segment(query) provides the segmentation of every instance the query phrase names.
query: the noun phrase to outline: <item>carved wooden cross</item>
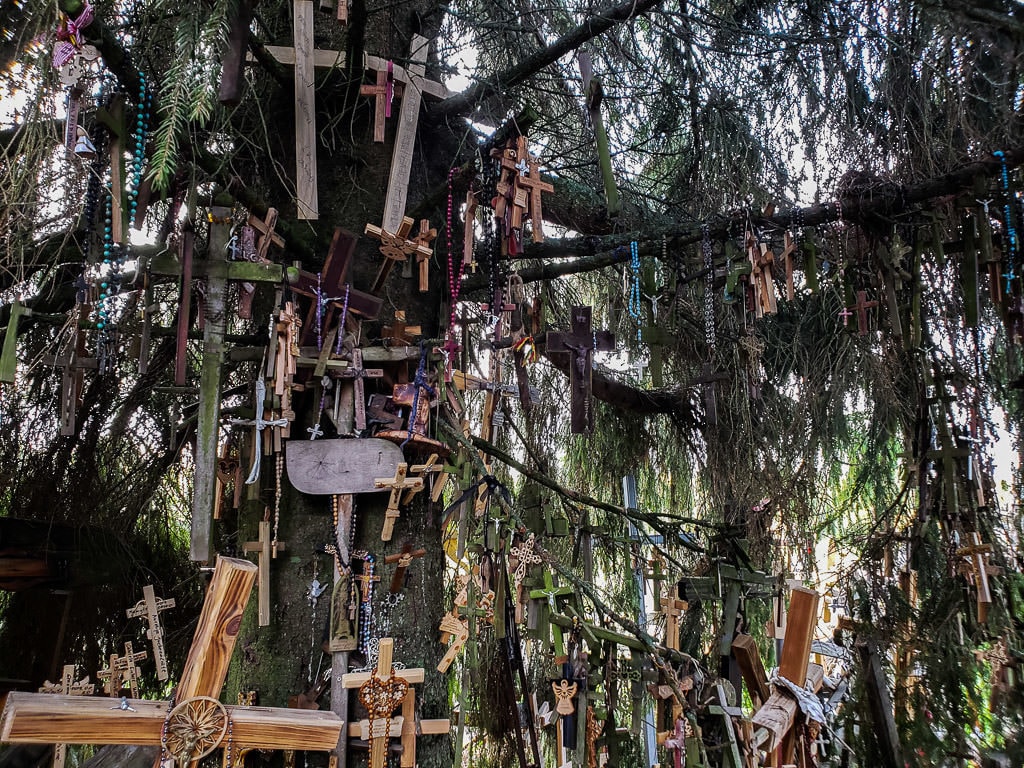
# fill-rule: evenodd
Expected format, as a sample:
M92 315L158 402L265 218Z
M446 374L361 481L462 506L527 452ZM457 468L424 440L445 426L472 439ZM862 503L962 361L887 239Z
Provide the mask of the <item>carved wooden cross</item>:
M393 712L405 702L412 685L423 682L425 670L421 668L395 670L392 663L394 642L392 638L381 638L377 666L372 673L350 673L342 676L342 686L346 689L358 689L360 699L368 711L368 736L370 743L370 768L383 768L389 739L391 738L391 724Z
M381 241L379 249L385 258L380 268L370 292L376 294L380 292L386 280L395 264L404 262L410 256L429 258L433 253L432 249L416 239L408 238L414 223L413 218L403 217L396 229L388 229L386 222L381 228L368 223L365 228L365 233Z
M103 688L104 692L109 696L114 698L118 697L123 686L124 677L124 673L119 663L119 657L116 653L109 656L109 666L97 672L97 678L104 681Z
M242 617L256 574L256 566L243 560L219 558L175 697L177 704L172 710L166 701L127 700L127 708L111 707L108 698L58 696L12 692L0 702L0 733L5 743L43 743L160 745L170 734L193 732L198 725L191 715L203 710L225 725L231 721L233 748L281 749L330 750L337 746L343 722L332 712L227 706L220 710L205 708L203 699L219 697ZM194 751L171 752L181 764L193 762L198 756ZM208 748L212 749L223 743L214 741Z
M134 652L132 643L129 641L125 643L125 655L118 659L118 664L123 675L123 679L127 681L132 698L139 698L139 679L141 675L141 671L136 662L144 660L147 656L147 651L142 651Z
M408 467L407 463L400 463L393 478L381 478L375 479L374 484L376 488L381 489L389 488L391 492L385 516L385 520L381 535L381 541L388 541L392 538L395 521L400 517L399 504L404 492L424 490L424 481L422 477L407 477Z
M665 634L665 643L667 648L679 650L679 620L682 613L688 609L688 602L669 596L661 597L659 606L666 619Z
M466 644L469 638L468 620L451 613L446 613L442 619L438 628L441 633L441 643L451 643L437 666L437 672L445 673Z
M286 543L278 540L274 547L271 537L271 524L269 520L260 520L258 528L259 536L257 541L244 542L242 551L258 553L258 616L259 626L268 626L270 622L270 560L276 558L278 551L286 549ZM254 450L260 449L255 445Z
M281 249L285 248L283 238L274 231L278 218L277 208L269 207L266 215L262 220L253 214L249 215L247 223L257 234L255 245L256 256L259 261L264 262L268 260L267 254L271 245Z
M422 548L414 549L411 544L405 544L400 552L387 555L383 561L387 564L397 564L397 565L390 584L389 592L393 594L400 593L405 585L408 568L411 566L413 559L422 557L426 555L426 549Z
M143 589L144 598L133 607L126 610L127 618L144 618L147 623L147 636L150 640L153 652L153 656L157 671L158 680L167 680L169 676L163 641L164 634L159 617L159 612L175 607L175 599L157 599L153 585L145 585Z
M67 696L91 696L95 689L95 685L91 684L87 675L79 682L74 682L75 670L75 665L64 665L60 683L55 684L45 681L44 685L39 689L39 693L52 694L61 694ZM58 743L54 745L53 768L63 768L66 758L66 743Z
M385 141L385 119L391 116L391 102L393 97L394 87L392 73L392 66L389 61L388 68L377 71L375 84L371 85L364 84L359 87L360 95L374 97L375 101L374 114L374 128L373 141L381 143Z
M759 241L752 232L748 230L747 235L747 249L752 268L751 273L755 291L755 308L757 317L761 317L764 313L775 314L777 310L777 306L772 269L774 261L774 254L766 243Z
M547 353L570 353L571 432L575 434L590 434L593 430L593 410L591 406L591 388L594 350L609 351L614 349L614 335L607 331L593 331L591 325L592 307L577 306L572 308L572 328L570 332L547 332L546 337Z
M875 300L867 301L865 289L856 291L857 303L851 308L857 311L858 325L858 335L863 336L867 334L869 329L867 310L878 306L879 302Z
M366 398L364 382L364 378L383 378L384 372L382 368L372 368L368 369L363 367L362 350L356 346L351 353L351 362L349 366L337 374L340 378L350 381L353 392L354 418L354 423L356 430L361 431L366 429Z
M532 240L537 243L544 242L542 204L542 193L554 193L553 185L542 180L539 168L539 162L534 156L527 154L527 161L528 173L522 173L518 176L516 182L519 187L527 189L529 194L529 209L531 224Z
M418 289L420 293L426 293L429 289L429 270L430 256L423 251L416 251L415 258L418 264ZM429 227L429 220L423 219L420 223L420 231L414 241L427 248L430 248L430 243L436 238L437 230Z

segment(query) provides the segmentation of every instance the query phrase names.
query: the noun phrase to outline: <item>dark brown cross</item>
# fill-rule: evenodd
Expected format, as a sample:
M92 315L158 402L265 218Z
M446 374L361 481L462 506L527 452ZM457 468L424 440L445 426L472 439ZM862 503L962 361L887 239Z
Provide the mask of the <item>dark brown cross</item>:
M428 274L430 257L432 254L432 248L429 254L421 250L416 251L415 258L418 264L419 272L419 279L418 288L419 292L424 293L429 290ZM430 249L430 243L436 238L437 230L430 227L427 218L420 221L420 231L414 241L425 248Z
M375 225L367 224L365 228L365 233L380 240L381 244L379 249L385 258L371 288L371 293L379 293L392 269L396 263L402 263L410 256L414 254L428 258L432 255L433 250L421 243L416 239L408 239L414 223L412 218L404 217L397 231L393 233Z
M878 300L867 301L866 296L866 291L862 290L857 290L857 302L853 308L857 312L858 320L858 335L863 336L868 333L868 319L867 310L878 306Z
M98 361L87 356L84 336L79 333L75 324L72 336L64 350L56 357L44 356L43 363L62 367L62 378L60 408L60 433L64 436L74 435L76 431L76 415L84 379L84 369L98 369Z
M378 317L383 303L380 298L358 290L346 284L345 280L353 259L357 239L355 235L339 227L335 231L324 265L319 275L299 270L297 281L290 286L294 292L313 300L303 327L301 344L308 345L316 338L317 294L318 288L321 297L331 299L324 308L322 319L324 327L329 327L336 312L344 307L347 295L348 312L371 321ZM344 328L338 331L344 335Z
M391 324L383 327L383 338L389 340L392 345L413 345L413 341L412 336L416 336L421 335L422 331L421 326L417 325L412 326L406 324L406 313L401 310L396 310L394 319Z
M405 544L400 552L385 556L385 564L398 564L392 578L389 591L393 594L400 593L405 584L407 570L412 563L412 559L423 557L426 553L426 549L420 548L414 550L411 544Z
M366 369L363 367L362 352L358 347L351 351L351 364L346 368L336 374L338 377L352 381L356 429L361 431L366 429L366 400L364 382L364 378L382 378L384 374L383 368Z
M570 332L547 332L546 337L546 348L548 353L569 353L570 359L571 431L575 434L590 434L593 430L593 415L591 406L593 357L594 351L610 351L614 349L614 335L608 331L592 331L592 308L588 306L577 306L572 308L572 324Z
M270 246L274 245L278 248L284 249L284 239L274 232L278 218L277 208L269 207L263 220L252 214L248 218L248 225L258 233L256 239L256 254L259 261L267 261L267 254Z
M786 297L788 301L793 301L795 296L794 275L794 254L796 251L795 241L789 231L786 231L784 235L784 247L780 257L784 260L786 280Z
M528 160L527 164L528 170L527 174L520 173L516 183L520 188L526 188L529 195L529 208L533 241L537 243L544 242L542 211L542 192L554 193L553 185L542 180L537 159L531 155L527 155Z
M385 70L378 70L376 74L376 82L372 85L364 84L360 86L360 95L375 97L374 120L374 141L382 143L385 139L385 118L390 115L390 102L393 91L393 85L390 81L389 73Z

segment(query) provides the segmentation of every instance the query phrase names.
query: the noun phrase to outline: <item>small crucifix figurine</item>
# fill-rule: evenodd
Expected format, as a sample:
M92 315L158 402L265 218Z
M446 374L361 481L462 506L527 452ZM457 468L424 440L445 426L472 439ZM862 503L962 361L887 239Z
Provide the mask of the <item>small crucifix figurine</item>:
M382 489L389 488L391 492L381 535L381 541L388 541L392 538L395 521L400 517L399 503L403 493L410 491L422 491L425 485L422 477L407 477L408 467L407 463L400 463L393 478L379 478L374 481L375 487Z
M573 434L588 434L593 431L592 386L593 355L595 351L611 351L614 347L613 333L606 331L593 331L591 325L592 308L585 306L572 307L572 328L570 332L549 332L546 336L547 353L570 353L571 430Z
M156 598L153 585L146 585L143 589L144 598L132 608L126 610L127 618L143 617L148 624L147 635L151 642L154 660L157 670L158 680L167 680L169 676L166 657L163 642L164 633L159 618L159 612L175 607L175 599L160 599Z

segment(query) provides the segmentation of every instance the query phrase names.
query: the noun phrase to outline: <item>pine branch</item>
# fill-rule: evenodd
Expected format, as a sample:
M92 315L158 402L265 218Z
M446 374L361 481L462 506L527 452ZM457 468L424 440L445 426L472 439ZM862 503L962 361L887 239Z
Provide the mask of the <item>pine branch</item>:
M662 0L628 0L592 16L545 48L524 59L512 67L485 80L479 81L460 94L443 101L432 110L433 114L449 116L470 114L482 101L522 83L566 54L577 49L588 41L600 35L617 24L634 18L660 4Z

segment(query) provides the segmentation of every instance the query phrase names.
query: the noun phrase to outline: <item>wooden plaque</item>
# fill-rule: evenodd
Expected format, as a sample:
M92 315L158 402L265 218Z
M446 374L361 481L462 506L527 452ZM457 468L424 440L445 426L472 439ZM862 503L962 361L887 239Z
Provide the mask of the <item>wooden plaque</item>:
M377 488L374 483L375 478L394 474L399 464L404 461L402 450L397 444L378 438L356 438L303 441L289 440L286 449L286 464L288 477L293 486L301 492L316 495L351 494L387 491L389 488Z

